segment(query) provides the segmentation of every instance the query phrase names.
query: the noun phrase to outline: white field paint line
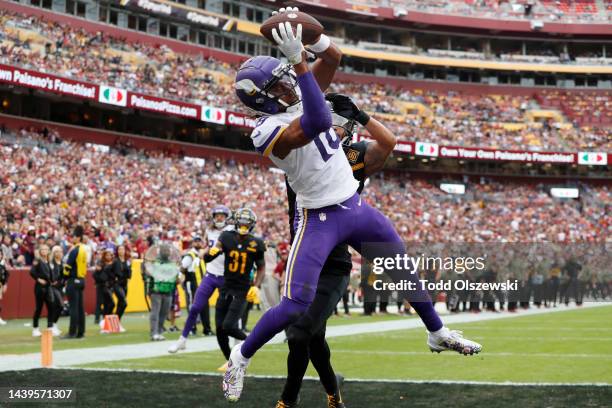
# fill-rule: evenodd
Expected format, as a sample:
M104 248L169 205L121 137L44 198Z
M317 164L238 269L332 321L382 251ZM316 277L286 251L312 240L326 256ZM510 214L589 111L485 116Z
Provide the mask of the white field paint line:
M484 352L478 355L482 357L505 357L509 356L524 357L563 358L583 358L612 360L612 354L593 354L581 353L577 354L565 353L525 353L503 352ZM373 350L367 349L363 350L357 349L340 349L332 347L331 349L333 354L344 353L344 354L377 355L383 355L402 356L400 355L412 356L417 355L426 356L429 354L422 351L401 351ZM280 352L286 352L286 350L278 349L268 349L265 351ZM457 357L461 357L457 353Z
M563 383L535 382L518 382L506 381L502 382L482 381L439 380L422 380L400 379L385 379L377 378L373 379L361 378L355 379L345 379L344 382L354 382L361 383L365 382L386 383L415 384L440 384L505 386L531 386L535 387L578 386L605 387L611 387L612 384L601 382L590 383L586 382L571 383L567 382ZM123 372L130 373L140 373L163 374L178 375L201 376L221 377L223 373L215 372L195 372L175 370L130 369L122 368L101 368L57 367L55 368L79 371ZM249 374L248 378L269 379L279 379L283 380L287 377L279 375L265 375ZM305 376L304 380L319 381L319 377Z
M66 350L55 351L52 356L56 366L61 367L83 364L165 356L169 355L167 350L171 342L151 342L90 348L77 348ZM354 336L358 334L377 333L397 330L420 329L426 332L420 319L413 318L379 322L352 324L328 327L326 337ZM519 313L502 313L484 312L477 314L462 314L442 316L445 324L451 326L455 324L514 318L589 308L607 306L612 303L586 303L580 308L534 309L524 310ZM30 353L22 355L2 355L0 362L0 371L23 370L40 367L40 353ZM212 351L219 349L215 338L208 337L189 340L187 344L187 350L181 353ZM279 333L267 344L277 344L284 342L284 333ZM78 340L65 340L75 342L75 346L78 345Z

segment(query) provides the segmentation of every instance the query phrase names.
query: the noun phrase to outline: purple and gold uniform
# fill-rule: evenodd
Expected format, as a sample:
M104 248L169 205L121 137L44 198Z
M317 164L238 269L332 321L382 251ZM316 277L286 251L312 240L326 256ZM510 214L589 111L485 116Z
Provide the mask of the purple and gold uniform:
M364 201L357 192L359 183L354 179L350 163L341 148L341 141L332 126L331 112L312 73L308 72L296 78L302 97L301 103L292 107L285 112L274 114L259 121L251 136L256 149L271 160L286 173L289 184L296 194L297 200L294 223L295 235L287 262L282 300L279 304L265 313L241 347L241 353L244 358L249 358L272 337L297 319L308 307L315 296L319 275L326 260L336 245L346 243L360 252L363 243L383 243L394 253L404 253L404 245L388 218ZM266 78L273 77L281 61L265 57L255 57L243 65L236 78L242 89L252 85L259 89L265 89ZM285 130L294 120L299 120L303 133L311 142L291 150L286 157L277 157L274 153L274 147ZM443 326L430 301L414 306L430 332L439 330ZM406 279L417 279L413 276L405 276Z
M332 126L332 114L311 71L297 76L277 59L270 57L255 57L245 62L237 73L235 85L238 97L249 107L265 114L251 135L255 148L286 173L288 182L296 194L296 205L294 222L295 234L287 262L282 301L264 314L240 348L241 357L248 359L275 335L297 319L308 308L314 297L322 267L334 247L344 242L359 251L363 243L382 243L392 252L399 254L404 252L403 243L389 219L362 199L357 192L359 184L353 176L353 172L346 156L341 148L342 142ZM303 134L310 142L293 149L284 157L274 155L274 147L288 127L297 120ZM288 77L293 78L300 90L301 103L290 106L269 92L272 86ZM415 307L429 331L436 331L443 327L442 322L429 301ZM241 382L232 380L229 368L224 380L225 392L234 382L241 388ZM406 278L417 280L413 275Z

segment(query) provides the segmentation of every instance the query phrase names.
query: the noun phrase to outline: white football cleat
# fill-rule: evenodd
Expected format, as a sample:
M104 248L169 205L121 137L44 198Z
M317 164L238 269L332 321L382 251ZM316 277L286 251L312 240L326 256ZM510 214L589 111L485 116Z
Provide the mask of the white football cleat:
M452 350L464 355L469 355L478 354L482 349L482 345L470 340L464 338L461 331L453 330L444 327L436 332L429 332L427 344L432 352L437 352L439 353L446 350Z
M6 325L7 323L6 321L1 318L0 319L0 326L2 325Z
M34 337L38 337L42 336L42 334L40 330L38 329L40 328L34 328L32 332L32 336Z
M240 350L242 342L233 347L228 362L227 369L224 375L223 382L223 389L225 398L229 402L237 402L240 398L243 387L245 373L250 360L242 356Z
M60 336L62 332L57 326L58 325L54 324L51 330L52 330L52 335L55 337Z
M119 332L122 333L126 332L127 331L120 323L119 328Z
M186 348L186 343L187 339L180 335L179 339L168 348L168 352L172 354L176 353L180 350L185 350Z

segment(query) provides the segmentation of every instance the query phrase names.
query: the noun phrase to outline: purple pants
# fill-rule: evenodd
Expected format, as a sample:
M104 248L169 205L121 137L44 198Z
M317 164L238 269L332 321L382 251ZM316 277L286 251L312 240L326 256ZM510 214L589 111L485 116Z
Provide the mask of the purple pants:
M207 273L202 280L196 291L194 299L189 311L188 315L182 334L183 337L187 338L195 325L198 317L204 308L215 289L219 289L223 286L224 280L223 276L218 276Z
M343 203L318 209L310 209L296 208L295 227L295 236L286 266L283 296L280 303L266 312L258 322L241 347L242 355L249 358L270 339L297 319L307 308L314 298L321 270L330 252L337 244L345 242L360 252L362 243L388 243L390 248L397 253L404 250L404 244L387 217L364 201L359 195L356 194ZM436 331L443 326L430 301L412 304L430 331Z

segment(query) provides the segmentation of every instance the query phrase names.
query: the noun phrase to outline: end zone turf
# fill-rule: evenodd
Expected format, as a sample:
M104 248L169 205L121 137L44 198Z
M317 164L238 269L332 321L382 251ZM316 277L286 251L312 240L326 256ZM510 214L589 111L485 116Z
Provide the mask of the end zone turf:
M135 407L139 406L156 407L180 406L213 408L230 406L222 397L220 376L209 376L178 374L73 370L54 370L39 369L26 371L0 373L0 383L4 386L52 386L74 388L77 403L45 404L46 406L113 407ZM399 407L430 407L434 406L515 408L568 407L607 407L612 399L612 386L512 386L424 383L354 382L349 381L344 384L345 401L350 408ZM235 407L262 408L273 407L280 392L283 381L278 379L265 379L248 377L247 382L248 390ZM315 381L305 381L302 393L300 408L322 408L326 406L326 399L321 386Z

